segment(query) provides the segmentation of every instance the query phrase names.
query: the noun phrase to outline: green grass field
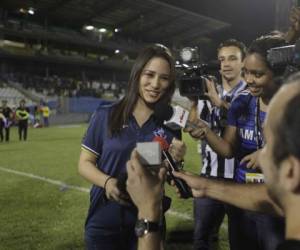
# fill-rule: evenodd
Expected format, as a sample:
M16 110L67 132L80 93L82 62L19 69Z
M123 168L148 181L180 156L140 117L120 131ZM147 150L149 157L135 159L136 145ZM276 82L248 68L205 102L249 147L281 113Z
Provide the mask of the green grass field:
M81 139L86 129L86 125L55 127L40 129L29 128L28 142L18 142L16 128L11 129L11 141L7 143L0 143L0 220L1 224L0 231L0 249L8 250L23 249L21 250L48 249L62 250L69 249L84 249L83 235L84 223L89 203L89 195L87 191L90 186L77 172L77 163L80 150ZM167 216L167 250L192 249L192 232L193 228L192 199L182 200L176 197L173 188L167 187L167 195L173 198L171 211ZM200 159L196 150L196 142L184 134L184 140L188 147L185 168L195 173L199 172L199 163ZM224 250L228 249L226 223L221 227L219 249ZM69 188L70 184L84 189L78 189Z

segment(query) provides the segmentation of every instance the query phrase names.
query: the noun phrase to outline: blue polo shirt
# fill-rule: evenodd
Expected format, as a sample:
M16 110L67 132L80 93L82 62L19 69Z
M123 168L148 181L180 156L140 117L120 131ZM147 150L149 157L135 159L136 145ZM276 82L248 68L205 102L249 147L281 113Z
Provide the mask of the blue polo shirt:
M89 126L82 142L82 147L97 156L97 167L103 172L109 175L117 178L122 173L126 172L126 163L129 159L132 151L136 146L136 142L146 142L153 141L154 136L161 136L170 144L175 134L167 128L159 124L152 115L149 120L140 128L133 116L130 117L128 124L124 124L121 133L111 138L108 134L108 122L111 111L115 104L103 106L98 108L91 118ZM102 234L106 234L119 232L121 223L124 227L133 229L136 219L137 212L135 208L123 206L113 201L106 201L104 191L101 187L93 185L90 194L90 207L86 223L86 235L92 237Z
M237 182L246 182L246 173L262 173L258 170L254 170L246 168L246 163L242 164L240 162L243 157L254 152L262 146L257 144L258 140L257 137L258 135L259 141L263 140L262 136L262 132L257 129L256 123L257 105L257 97L252 96L248 89L240 93L232 102L228 112L228 125L236 127L238 135L239 140L239 144L237 148L236 157L237 164L234 177ZM263 121L264 122L266 114L265 112L259 111L259 119L262 125Z

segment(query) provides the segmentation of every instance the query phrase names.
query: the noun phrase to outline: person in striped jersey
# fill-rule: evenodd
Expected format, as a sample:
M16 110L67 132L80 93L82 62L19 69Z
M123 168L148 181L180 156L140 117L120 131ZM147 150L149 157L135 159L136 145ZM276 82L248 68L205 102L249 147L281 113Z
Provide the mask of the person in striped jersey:
M193 101L191 112L191 119L199 117L207 122L210 126L217 134L222 135L226 124L226 119L227 111L233 98L241 91L246 88L246 84L241 75L246 49L244 44L234 39L229 39L220 44L218 50L218 59L220 62L220 71L222 78L221 84L217 84L212 80L207 80L207 100L197 100ZM221 202L210 198L194 198L194 250L206 250L211 249L214 243L218 238L218 232L228 206ZM201 175L210 178L218 178L232 180L234 172L234 159L226 159L218 154L209 146L205 140L199 141L200 151L202 158L202 164Z

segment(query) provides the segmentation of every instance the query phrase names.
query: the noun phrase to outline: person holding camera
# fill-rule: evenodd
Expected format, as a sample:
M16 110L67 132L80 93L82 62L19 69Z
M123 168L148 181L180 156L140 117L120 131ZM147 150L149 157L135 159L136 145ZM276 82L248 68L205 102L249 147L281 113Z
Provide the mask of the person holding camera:
M200 118L208 123L211 129L216 133L222 136L226 125L226 120L227 112L231 102L240 92L246 88L246 84L241 75L246 49L244 44L234 39L229 39L220 44L218 48L218 59L220 62L220 73L222 77L222 84L216 84L213 80L207 79L207 88L208 92L205 94L208 98L204 100L198 100L194 101L191 110L190 118L195 119ZM207 197L205 198L194 198L194 250L205 250L212 249L214 241L218 236L219 229L224 217L226 211L229 216L229 207L222 202ZM199 144L201 152L202 160L201 176L209 178L232 180L234 173L234 159L226 159L215 152L204 139ZM230 215L229 217L229 225L230 223ZM229 232L230 237L231 239L231 233Z
M87 249L113 250L118 249L136 249L137 239L134 229L137 217L137 209L132 203L126 191L124 178L118 178L126 173L126 164L137 142L149 142L159 137L166 143L171 144L172 140L176 137L175 133L159 122L153 114L154 107L162 103L170 103L175 87L175 71L174 60L169 50L161 45L153 45L142 50L138 56L132 68L127 91L125 95L119 102L99 107L93 115L86 133L83 139L78 168L81 175L93 184L90 194L90 206L85 227L85 238ZM175 160L182 160L180 154L174 153ZM184 145L180 141L177 145Z
M264 131L267 141L262 150L259 156L259 164L265 177L265 183L246 184L225 182L218 180L211 180L186 172L182 172L174 173L175 176L182 179L192 188L193 197L210 197L250 211L272 214L278 216L283 216L285 219L285 240L273 250L293 250L300 249L300 218L299 214L300 206L300 195L299 191L300 183L300 110L300 73L296 73L290 77L276 94L270 103L264 127ZM248 249L245 241L245 246L239 249ZM135 195L129 188L131 197ZM263 237L265 232L261 232ZM260 248L251 248L254 249L262 249Z
M257 160L258 155L265 143L265 139L262 128L266 113L267 107L273 95L279 87L276 83L276 76L280 76L283 72L274 68L268 63L267 54L269 49L285 45L284 37L278 34L261 37L255 40L249 48L244 61L244 78L248 84L248 89L240 93L231 104L228 113L227 125L223 137L219 136L201 120L193 121L197 122L199 127L195 129L191 128L186 129L194 138L205 139L215 152L224 157L228 158L235 157L237 164L234 178L236 182L243 183L257 183L264 182L264 178ZM234 236L234 240L231 245L232 249L275 249L283 238L283 224L281 220L273 217L250 212L236 208L231 210L231 229Z

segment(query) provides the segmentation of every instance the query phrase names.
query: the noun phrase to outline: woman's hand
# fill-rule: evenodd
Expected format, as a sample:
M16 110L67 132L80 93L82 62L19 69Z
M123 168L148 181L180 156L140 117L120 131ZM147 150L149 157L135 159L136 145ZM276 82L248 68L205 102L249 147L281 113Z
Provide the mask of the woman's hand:
M105 188L105 194L107 198L107 199L115 201L123 205L129 205L129 196L126 194L122 193L119 189L117 185L117 179L115 178L110 178L107 182Z
M259 166L258 158L261 151L262 150L258 150L244 157L241 161L241 163L247 163L246 166L247 168L252 169L257 169L261 168Z
M207 123L204 121L200 119L199 119L192 121L193 126L188 126L182 131L187 132L194 138L197 139L205 139L207 133L209 128Z

